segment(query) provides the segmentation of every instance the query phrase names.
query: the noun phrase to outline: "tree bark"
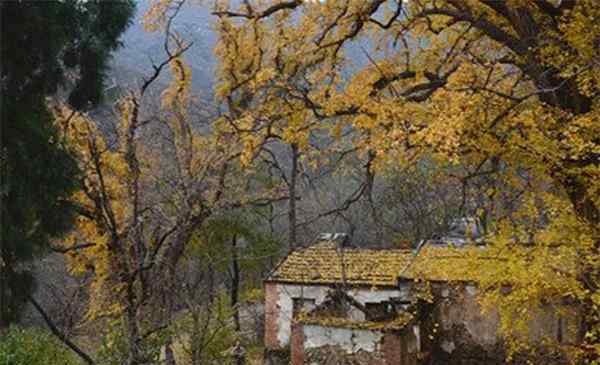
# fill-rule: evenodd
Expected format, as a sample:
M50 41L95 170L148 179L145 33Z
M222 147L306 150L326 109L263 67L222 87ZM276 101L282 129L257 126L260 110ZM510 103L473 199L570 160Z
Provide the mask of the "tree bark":
M176 362L174 354L172 348L172 341L170 337L169 339L165 346L165 363L168 365L177 365Z
M297 244L297 232L296 201L296 197L297 193L296 189L298 170L298 166L299 152L297 144L291 144L292 160L292 164L290 173L289 190L289 198L288 219L289 229L288 250L292 251L296 248Z
M1 253L0 260L0 336L6 331L8 327L8 323L5 319L5 312L8 304L6 298L6 289L7 273L4 267L5 266L4 259L4 255L0 246L0 255Z
M141 365L141 356L139 347L140 343L140 335L138 326L136 309L133 290L133 284L129 282L128 295L128 305L126 309L127 338L128 342L128 354L127 365Z
M241 329L240 320L239 305L238 307L239 299L240 271L238 259L237 248L237 235L234 234L231 241L231 253L232 257L231 268L232 272L231 283L231 289L230 296L231 306L233 311L233 315L235 331L239 333Z

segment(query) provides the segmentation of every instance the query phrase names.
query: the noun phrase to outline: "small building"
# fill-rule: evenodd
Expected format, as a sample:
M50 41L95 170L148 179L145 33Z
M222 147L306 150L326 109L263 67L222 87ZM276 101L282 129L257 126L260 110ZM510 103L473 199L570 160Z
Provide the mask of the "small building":
M271 273L265 281L265 364L368 364L379 365L448 364L504 364L502 341L498 335L499 317L494 313L483 314L477 300L477 288L473 283L472 270L468 270L464 253L471 249L471 254L484 254L485 248L474 246L459 249L440 245L421 245L420 250L400 249L363 249L348 247L342 240L322 239L312 246L291 252ZM532 325L537 336L561 340L573 337L565 318L553 313L543 313Z

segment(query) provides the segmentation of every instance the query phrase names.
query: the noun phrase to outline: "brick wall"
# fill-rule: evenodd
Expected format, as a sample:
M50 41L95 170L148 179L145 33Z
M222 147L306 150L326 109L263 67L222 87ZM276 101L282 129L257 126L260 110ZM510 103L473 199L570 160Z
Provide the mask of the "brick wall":
M400 337L395 333L386 333L384 337L383 342L382 350L386 365L406 365L401 362L402 358L402 342Z
M292 325L290 346L291 344L291 365L304 365L304 340L303 327L301 323L294 322Z
M389 332L385 334L383 341L382 350L386 365L417 365L416 338L410 329L406 329L401 332Z
M273 283L265 283L265 346L268 348L278 348L280 345L277 336L278 327L277 323L279 315L279 308L277 303L278 299L278 295L277 284Z

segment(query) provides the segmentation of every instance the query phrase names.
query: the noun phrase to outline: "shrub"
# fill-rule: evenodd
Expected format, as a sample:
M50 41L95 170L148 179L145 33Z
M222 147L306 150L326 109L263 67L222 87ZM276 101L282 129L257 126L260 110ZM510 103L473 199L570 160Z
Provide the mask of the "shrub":
M29 328L25 329L17 327L11 327L8 331L0 337L0 365L79 365L81 364L73 353L49 332L38 328Z

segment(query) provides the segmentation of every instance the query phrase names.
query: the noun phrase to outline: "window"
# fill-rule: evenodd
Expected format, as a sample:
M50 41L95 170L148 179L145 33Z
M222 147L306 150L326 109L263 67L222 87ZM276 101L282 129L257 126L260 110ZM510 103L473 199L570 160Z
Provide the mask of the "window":
M380 321L392 318L394 315L394 307L391 303L386 301L387 302L370 303L366 303L365 306L366 311L365 316L367 321Z
M310 311L315 308L315 299L301 298L293 298L293 318L296 318L299 313L303 311Z

